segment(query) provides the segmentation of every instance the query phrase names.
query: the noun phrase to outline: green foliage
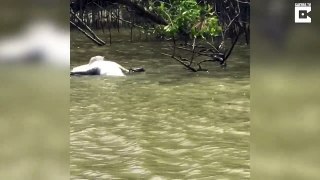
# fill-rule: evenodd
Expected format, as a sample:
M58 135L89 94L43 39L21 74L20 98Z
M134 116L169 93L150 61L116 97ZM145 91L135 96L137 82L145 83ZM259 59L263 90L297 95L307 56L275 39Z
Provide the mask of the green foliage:
M217 16L214 15L211 5L200 6L195 0L172 0L168 2L162 1L156 5L152 3L149 9L153 9L165 18L169 24L165 26L160 28L166 35L175 36L179 34L186 34L193 37L201 37L205 38L207 36L217 36L221 32L221 28L219 25Z

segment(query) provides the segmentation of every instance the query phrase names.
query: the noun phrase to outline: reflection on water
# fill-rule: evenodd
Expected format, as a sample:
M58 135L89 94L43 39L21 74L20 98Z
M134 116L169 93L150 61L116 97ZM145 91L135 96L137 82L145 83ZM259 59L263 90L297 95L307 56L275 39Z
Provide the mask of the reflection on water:
M137 67L142 66L146 69L146 73L121 78L99 77L71 77L71 84L70 137L71 149L70 166L72 179L203 179L217 179L221 178L234 179L248 179L250 175L249 170L249 55L248 49L239 46L230 60L228 69L224 70L213 64L210 72L193 73L188 71L171 59L162 56L161 52L166 51L168 44L159 42L121 43L116 43L109 47L96 47L78 37L74 37L71 50L72 66L86 63L91 56L102 55L117 62L125 67Z

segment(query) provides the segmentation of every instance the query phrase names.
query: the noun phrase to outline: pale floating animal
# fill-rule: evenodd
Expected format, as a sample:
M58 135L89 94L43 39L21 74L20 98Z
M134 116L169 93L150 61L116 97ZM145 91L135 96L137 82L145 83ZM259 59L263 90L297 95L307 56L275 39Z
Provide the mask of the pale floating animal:
M115 62L105 60L103 56L95 56L90 59L89 63L84 65L78 66L72 69L70 73L70 75L95 75L114 76L126 76L125 73L136 72L142 72L145 70L142 68L133 68L127 69Z
M69 67L70 57L70 34L69 30L63 29L52 22L48 21L37 21L30 24L21 31L21 32L8 37L0 37L0 64L37 64L50 65L50 67L57 67L62 68Z

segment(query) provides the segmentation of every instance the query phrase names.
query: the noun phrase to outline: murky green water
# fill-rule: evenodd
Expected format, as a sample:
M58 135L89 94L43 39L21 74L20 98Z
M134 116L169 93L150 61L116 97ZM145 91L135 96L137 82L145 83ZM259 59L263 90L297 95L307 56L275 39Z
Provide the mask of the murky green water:
M121 78L99 77L71 77L70 141L70 165L72 179L238 179L248 179L250 175L249 164L249 69L249 48L238 46L229 62L227 71L213 65L209 72L193 73L186 70L175 61L160 54L167 51L167 43L155 42L142 42L136 43L116 42L111 46L97 47L80 35L73 35L71 54L72 59L71 66L87 63L89 58L96 55L102 55L119 63L125 67L138 67L142 66L146 69L146 73Z

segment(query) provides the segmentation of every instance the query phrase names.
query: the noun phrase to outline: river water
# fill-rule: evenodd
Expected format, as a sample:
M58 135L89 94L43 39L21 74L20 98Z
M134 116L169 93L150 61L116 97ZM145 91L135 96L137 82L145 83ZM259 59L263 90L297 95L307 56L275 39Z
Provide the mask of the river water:
M120 78L104 77L71 77L70 138L70 170L72 179L237 179L249 179L250 175L249 148L250 127L249 114L250 109L249 60L249 48L238 45L229 60L227 69L222 69L215 64L208 64L210 71L197 73L189 72L171 58L161 55L162 52L168 52L168 42L132 42L122 41L120 36L111 46L97 47L80 34L73 34L71 44L71 67L87 63L91 56L102 55L126 67L144 67L147 72Z

